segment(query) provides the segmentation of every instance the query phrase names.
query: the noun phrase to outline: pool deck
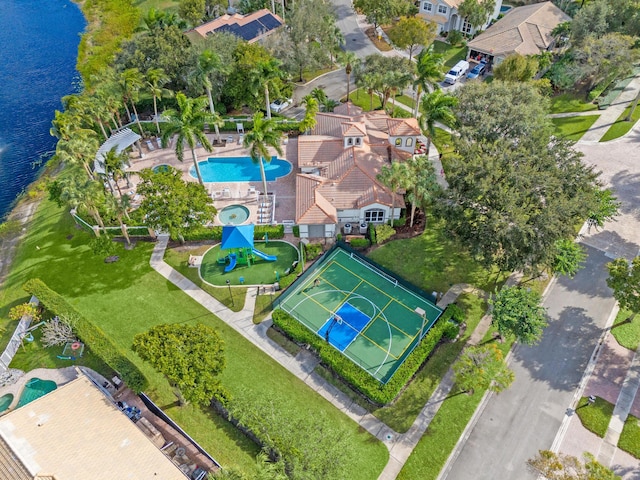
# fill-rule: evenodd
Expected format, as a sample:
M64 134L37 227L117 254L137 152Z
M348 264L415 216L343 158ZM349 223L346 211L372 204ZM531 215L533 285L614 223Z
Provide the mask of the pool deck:
M258 195L263 189L261 180L254 182L233 182L205 183L205 187L214 200L215 207L220 210L229 205L243 205L249 209L250 215L247 223L260 223ZM187 181L198 181L189 174L189 170L193 165L190 150L185 150L183 163L178 160L174 150L170 148L149 150L145 144L143 148L143 157L139 158L136 150L132 155L130 173L130 188L121 180L120 185L123 193L129 193L134 199L133 206L140 199L136 197L135 188L140 179L135 174L145 168L151 168L164 164L170 165L183 173L183 178ZM281 145L284 154L281 158L288 161L292 164L292 170L289 174L274 181L267 182L270 193L276 194L274 221L278 223L287 220L295 220L295 195L296 175L298 171L297 144L297 138L289 138L286 144ZM208 153L202 146L195 149L199 161L205 160L212 157L234 157L249 156L248 150L237 143L238 135L233 133L233 142L220 146L214 146L213 151ZM230 133L221 133L222 138L230 137ZM213 141L215 134L207 134L208 138ZM278 155L274 149L270 149L271 155ZM216 217L215 224L221 226Z

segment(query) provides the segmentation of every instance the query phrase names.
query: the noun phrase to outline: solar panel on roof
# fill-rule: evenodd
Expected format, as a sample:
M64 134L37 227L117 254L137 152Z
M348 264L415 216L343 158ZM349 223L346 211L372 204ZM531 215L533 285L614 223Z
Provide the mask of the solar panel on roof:
M255 20L243 26L241 30L240 36L247 41L255 38L259 36L263 29L263 28L260 22Z
M272 14L266 14L258 20L265 26L266 30L271 30L276 28L282 25L282 23L275 18Z

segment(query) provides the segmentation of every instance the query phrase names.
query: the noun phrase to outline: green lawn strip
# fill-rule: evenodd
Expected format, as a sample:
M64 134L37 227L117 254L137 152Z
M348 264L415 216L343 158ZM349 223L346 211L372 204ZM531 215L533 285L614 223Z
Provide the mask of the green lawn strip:
M27 299L20 286L29 278L38 277L63 296L90 321L96 322L100 327L148 377L151 385L147 393L162 406L170 406L169 413L222 464L236 466L248 472L254 471L257 448L238 431L207 411L175 406L176 396L166 380L131 351L133 336L156 325L169 322L201 322L217 329L225 343L227 366L221 380L231 394L244 390L273 399L274 404L282 406L282 415L309 418L311 412L324 412L335 425L347 429L348 447L354 454L354 461L345 472L345 478L365 479L376 478L386 463L388 456L385 446L360 429L356 424L234 330L151 269L148 261L154 244L140 243L130 252L118 246L119 262L105 265L102 257L93 256L87 245L90 235L75 229L70 216L48 201L44 201L28 234L18 250L12 270L4 285L0 310L5 317L10 304Z
M451 134L442 128L436 127L436 135L433 142L439 153L443 155L442 161L446 169L447 163L447 155L454 151L453 139Z
M554 124L557 135L577 142L595 122L599 117L599 115L588 115L586 116L577 116L567 117L551 118L551 122Z
M587 397L582 397L578 403L576 408L576 412L582 423L585 428L602 438L605 436L612 416L615 405L614 405L599 397L596 397L596 401L590 405Z
M193 268L188 266L188 260L190 255L202 255L211 246L201 246L187 251L180 248L170 248L166 250L164 258L165 262L194 283L232 311L241 311L244 305L246 296L247 288L243 287L234 287L232 292L233 296L233 303L230 294L229 289L225 287L215 287L202 281L198 273L198 268Z
M277 330L273 328L269 328L267 331L267 336L276 343L289 353L291 356L295 356L299 352L301 348L294 342L289 339L284 335Z
M395 402L374 411L374 415L397 432L403 433L408 430L447 372L461 351L486 310L486 302L475 295L469 294L462 294L456 302L465 312L467 326L464 334L458 341L441 344L427 362L420 370L412 381Z
M467 46L452 46L448 43L437 40L433 42L434 48L435 53L439 53L444 54L445 65L447 69L455 65L459 60L465 60L467 51Z
M396 102L401 103L411 108L415 108L415 99L407 95L402 94L404 95L399 95L395 96Z
M353 104L360 107L365 111L377 110L381 108L381 103L379 97L375 94L373 94L373 107L372 109L371 96L362 89L357 89L350 93L350 99ZM411 117L411 113L400 107L396 106L394 110L394 117L399 118L407 118ZM391 99L387 102L390 109L391 104ZM345 101L346 97L340 100Z
M640 419L632 415L628 415L627 419L624 426L618 443L618 447L627 452L636 458L640 460Z
M571 92L569 92L551 97L551 106L550 113L554 114L561 113L581 112L597 110L597 105L590 102L586 101L584 97Z
M269 314L272 310L272 303L283 291L279 291L272 295L269 294L265 295L257 295L256 302L254 311L253 322L254 324L258 324L262 322Z
M422 235L413 238L392 241L376 249L369 255L372 260L393 271L405 279L427 292L445 292L453 285L459 283L468 283L486 291L492 291L506 279L506 275L502 275L495 285L497 271L489 271L477 263L453 237L446 232L444 222L427 217L427 227Z
M600 142L606 142L623 136L630 131L640 118L640 106L634 110L631 121L627 121L625 120L629 113L632 105L629 105L616 121L607 131L601 139Z
M634 314L630 311L621 309L618 313L613 325L611 329L611 333L620 345L632 351L636 351L640 345L640 321L634 318ZM631 319L630 322L626 320Z

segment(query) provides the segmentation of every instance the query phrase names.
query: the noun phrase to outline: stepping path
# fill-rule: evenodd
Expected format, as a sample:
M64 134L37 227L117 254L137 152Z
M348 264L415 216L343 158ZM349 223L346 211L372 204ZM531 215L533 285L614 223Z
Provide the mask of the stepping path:
M166 235L160 235L154 248L150 262L152 268L234 329L344 413L354 421L385 444L389 451L390 457L387 465L380 475L378 480L390 480L395 479L442 404L450 392L453 385L453 374L451 368L445 375L409 430L403 434L399 434L355 403L346 395L314 372L315 367L320 363L317 357L303 348L294 358L268 337L266 332L273 322L270 318L257 325L253 323L253 315L258 290L254 287L248 288L244 308L238 312L233 312L164 262L164 254L170 238ZM459 284L452 287L437 304L442 308L455 301L462 292L479 292L467 284ZM472 339L482 339L490 325L490 316L486 315L472 334Z

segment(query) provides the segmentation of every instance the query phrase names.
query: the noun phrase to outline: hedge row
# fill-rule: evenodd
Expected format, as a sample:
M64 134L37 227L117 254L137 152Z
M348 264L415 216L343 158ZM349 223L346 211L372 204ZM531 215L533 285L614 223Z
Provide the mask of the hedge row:
M51 289L40 279L31 279L24 284L23 289L27 292L37 297L41 304L54 315L63 315L74 319L73 328L79 339L86 343L93 353L100 358L116 372L120 375L129 388L138 393L145 389L148 385L148 381L142 372L111 341L104 332L83 317L60 295Z
M184 235L184 239L187 241L197 241L210 240L221 241L222 237L222 226L203 226L194 229ZM284 238L284 225L278 225L274 226L268 225L256 225L254 229L254 240L263 240L267 233L270 240L280 239Z
M330 345L282 309L276 309L272 315L274 324L294 341L300 344L308 344L315 350L320 357L324 365L347 382L355 389L374 402L383 405L392 401L406 384L415 374L441 340L449 324L449 315L445 312L390 379L387 384L380 383L368 373Z

